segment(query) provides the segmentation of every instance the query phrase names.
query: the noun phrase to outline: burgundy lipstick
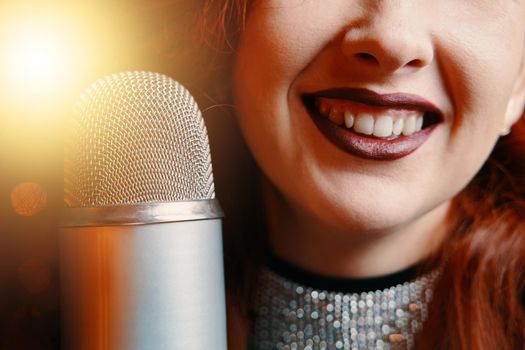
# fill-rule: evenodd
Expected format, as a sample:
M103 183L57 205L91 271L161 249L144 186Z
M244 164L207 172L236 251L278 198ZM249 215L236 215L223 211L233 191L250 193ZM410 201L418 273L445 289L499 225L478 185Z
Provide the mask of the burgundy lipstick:
M342 88L340 89L332 89L304 95L303 101L313 121L322 134L331 142L341 149L361 158L373 160L395 160L409 155L425 143L436 128L443 120L442 114L438 108L428 101L416 95L402 93L386 94L381 95L366 89ZM424 122L422 130L407 136L402 135L392 140L359 134L343 126L337 125L321 114L315 104L315 100L320 97L338 99L344 99L370 106L419 110L424 113Z

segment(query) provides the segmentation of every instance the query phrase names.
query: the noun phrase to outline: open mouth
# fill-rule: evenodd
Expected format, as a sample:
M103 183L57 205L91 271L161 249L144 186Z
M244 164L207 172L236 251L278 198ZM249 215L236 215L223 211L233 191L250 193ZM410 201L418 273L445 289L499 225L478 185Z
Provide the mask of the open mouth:
M380 95L372 91L364 89L345 89L328 90L312 94L303 95L303 102L310 115L321 132L332 142L342 149L351 153L368 159L383 160L393 160L407 155L413 152L427 140L431 133L443 120L442 114L436 106L418 96L407 94L394 94Z

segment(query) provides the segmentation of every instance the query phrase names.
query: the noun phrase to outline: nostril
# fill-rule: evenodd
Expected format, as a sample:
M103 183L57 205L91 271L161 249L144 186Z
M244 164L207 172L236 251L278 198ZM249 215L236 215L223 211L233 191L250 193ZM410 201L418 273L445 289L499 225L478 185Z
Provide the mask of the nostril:
M419 59L415 59L407 63L407 66L414 67L422 67L426 64L421 60Z
M355 57L361 61L375 64L379 64L379 62L376 57L371 54L363 52L359 53L357 53L356 52Z

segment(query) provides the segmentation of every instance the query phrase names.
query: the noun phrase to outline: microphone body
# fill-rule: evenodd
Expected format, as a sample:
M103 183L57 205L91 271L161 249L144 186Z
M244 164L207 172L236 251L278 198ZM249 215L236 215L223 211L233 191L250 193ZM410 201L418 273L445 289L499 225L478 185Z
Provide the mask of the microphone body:
M108 76L89 87L81 97L77 113L70 119L65 150L64 171L64 215L60 234L61 276L62 343L64 349L85 350L226 350L226 315L222 250L221 220L222 213L215 197L211 159L206 128L197 105L187 90L171 78L161 74L148 72L127 72Z
M177 214L171 219L154 217L150 211L148 219L137 206L69 210L72 217L61 231L61 277L64 326L67 331L63 344L69 349L226 349L226 322L223 271L220 211L214 200L159 204L155 206ZM144 222L130 222L129 218L118 219L118 211L133 213L132 217ZM113 219L105 224L101 222L101 211L112 212L106 214ZM189 207L202 207L198 215L188 212Z

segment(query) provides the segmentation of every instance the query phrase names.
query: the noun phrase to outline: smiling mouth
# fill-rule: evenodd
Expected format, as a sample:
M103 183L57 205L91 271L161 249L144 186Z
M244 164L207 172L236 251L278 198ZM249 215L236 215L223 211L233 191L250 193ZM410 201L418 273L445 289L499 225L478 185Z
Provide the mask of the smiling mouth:
M443 122L443 116L439 109L426 100L416 95L399 93L381 95L367 89L350 89L345 88L327 90L312 94L303 95L303 102L310 115L318 128L330 141L343 150L366 159L383 160L394 160L405 156L413 152L425 142L436 127Z

